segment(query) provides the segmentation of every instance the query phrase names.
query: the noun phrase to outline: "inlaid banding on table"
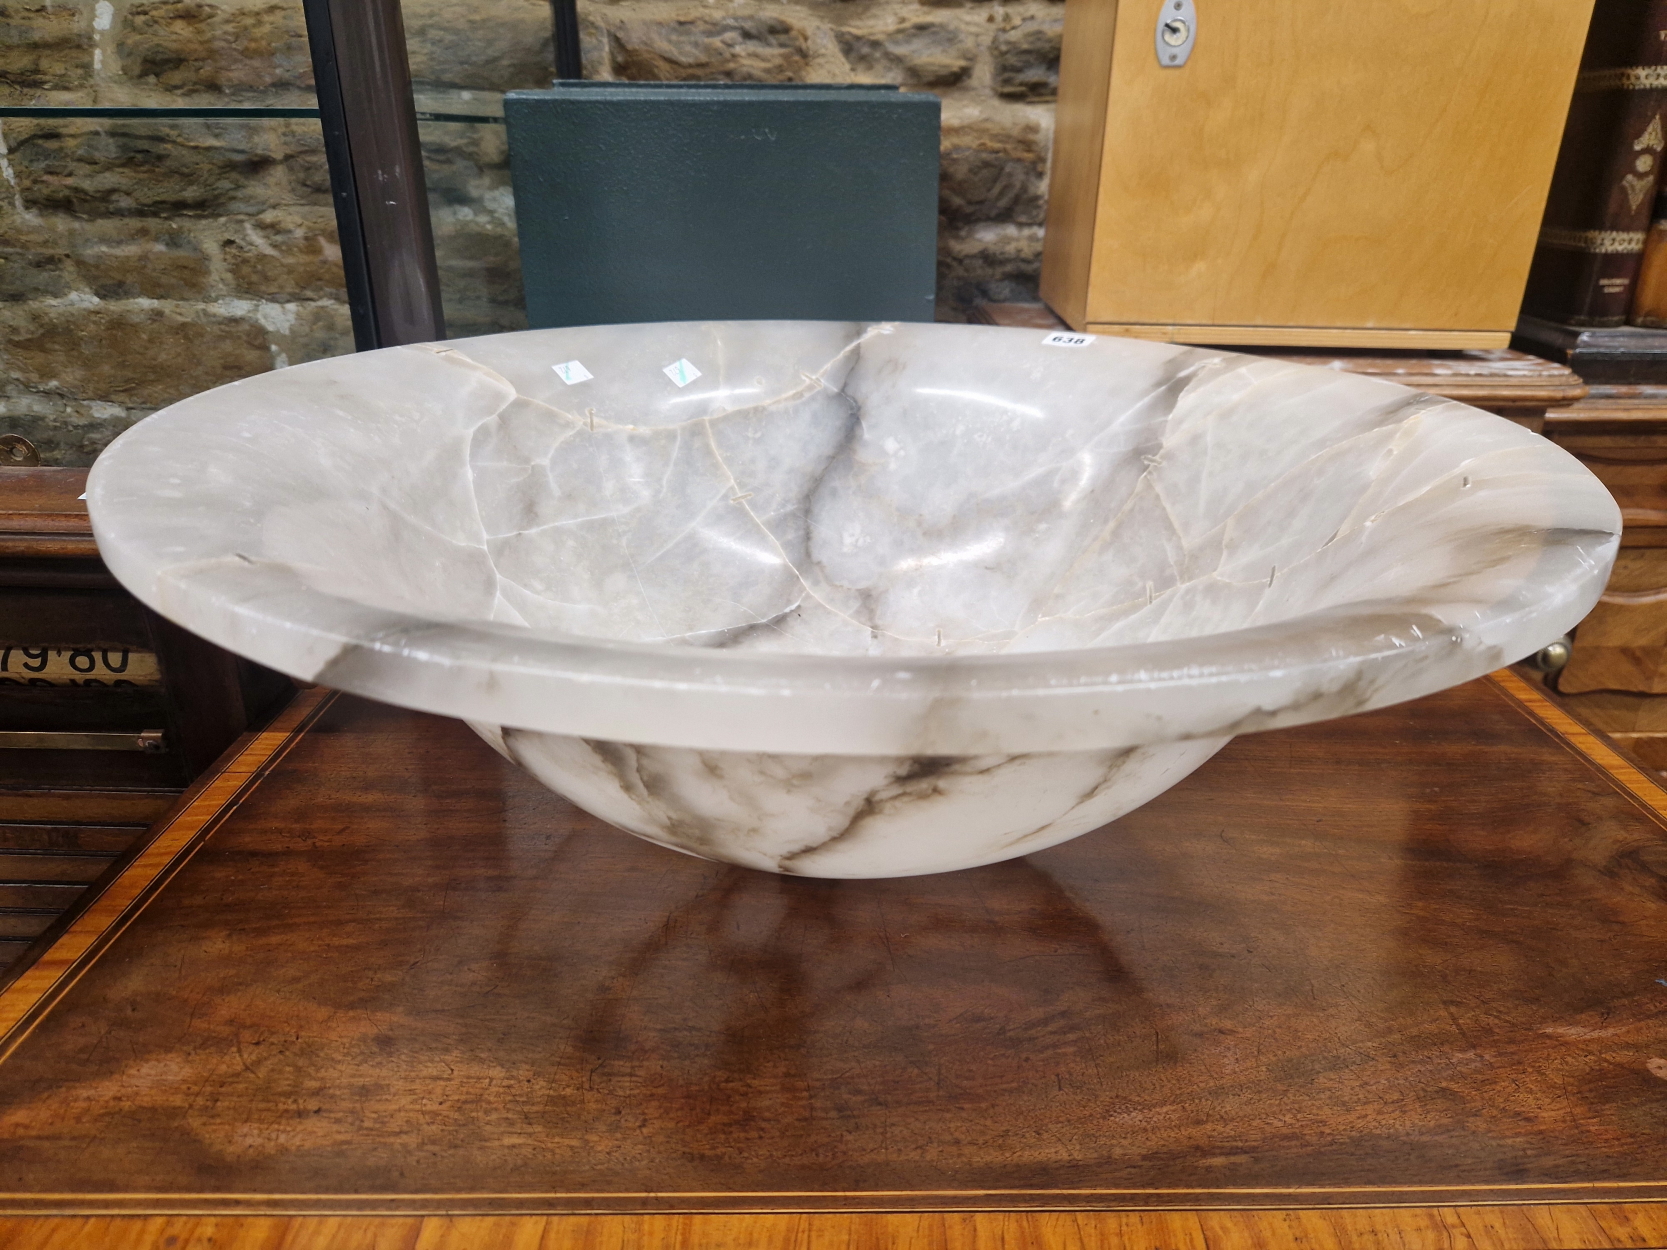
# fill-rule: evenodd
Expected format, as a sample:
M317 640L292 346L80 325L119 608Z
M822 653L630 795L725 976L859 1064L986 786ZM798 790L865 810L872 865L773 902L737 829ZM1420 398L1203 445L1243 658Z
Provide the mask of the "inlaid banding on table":
M132 858L115 876L104 880L98 894L38 959L11 974L11 980L0 987L0 1063L192 855L216 825L230 815L258 781L312 725L334 697L333 691L314 688L300 691L265 730L248 734L219 766L202 777L178 800L172 815L151 829L144 844L123 850ZM28 911L43 906L58 911L88 888L85 883L0 881L0 901ZM27 855L0 857L0 873L8 861L27 861Z

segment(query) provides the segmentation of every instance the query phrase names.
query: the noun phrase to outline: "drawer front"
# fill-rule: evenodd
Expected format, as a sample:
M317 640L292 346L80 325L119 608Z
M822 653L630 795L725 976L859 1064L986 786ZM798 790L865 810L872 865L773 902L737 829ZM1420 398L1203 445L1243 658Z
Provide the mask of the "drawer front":
M1667 547L1623 548L1604 593L1591 613L1577 626L1571 658L1556 680L1559 693L1578 694L1601 690L1627 691L1642 694L1667 694Z

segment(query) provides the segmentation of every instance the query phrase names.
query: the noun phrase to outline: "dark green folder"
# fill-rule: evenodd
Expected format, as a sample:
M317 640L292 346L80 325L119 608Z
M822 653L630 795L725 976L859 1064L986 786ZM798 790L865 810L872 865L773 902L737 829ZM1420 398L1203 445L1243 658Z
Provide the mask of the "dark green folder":
M870 86L561 82L548 90L511 92L505 104L528 321L534 327L669 320L796 319L930 321L934 314L940 109L936 95Z

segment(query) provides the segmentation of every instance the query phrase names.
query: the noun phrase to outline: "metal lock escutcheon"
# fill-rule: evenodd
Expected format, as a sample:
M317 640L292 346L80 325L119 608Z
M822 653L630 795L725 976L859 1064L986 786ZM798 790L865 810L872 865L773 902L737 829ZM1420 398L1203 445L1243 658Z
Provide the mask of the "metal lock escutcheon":
M1165 68L1179 68L1185 65L1196 41L1197 19L1194 0L1162 0L1155 35L1155 48L1159 64Z

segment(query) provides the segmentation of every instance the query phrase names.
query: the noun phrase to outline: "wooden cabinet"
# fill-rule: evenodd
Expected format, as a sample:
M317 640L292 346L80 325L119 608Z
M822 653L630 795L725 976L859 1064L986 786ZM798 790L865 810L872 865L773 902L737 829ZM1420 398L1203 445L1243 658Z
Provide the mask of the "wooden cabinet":
M1569 662L1557 676L1557 691L1567 696L1603 691L1639 696L1667 695L1667 395L1649 393L1661 388L1602 387L1582 403L1548 414L1545 433L1601 479L1622 507L1623 542L1605 592L1591 614L1579 624ZM1639 705L1638 714L1650 727L1641 731L1633 722L1631 702L1594 700L1595 724L1610 734L1667 730L1667 713Z
M120 587L99 559L84 504L85 470L0 467L0 974L39 935L50 931L112 864L240 734L268 716L294 692L289 679L226 653L152 613Z
M1042 284L1045 300L1076 329L1186 342L1338 347L1503 348L1515 323L1592 6L1591 0L1383 0L1351 5L1328 0L1196 0L1196 42L1185 65L1167 69L1157 59L1157 23L1177 0L1068 0Z

